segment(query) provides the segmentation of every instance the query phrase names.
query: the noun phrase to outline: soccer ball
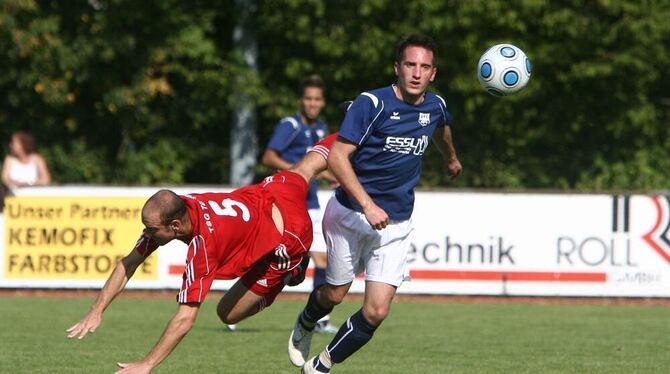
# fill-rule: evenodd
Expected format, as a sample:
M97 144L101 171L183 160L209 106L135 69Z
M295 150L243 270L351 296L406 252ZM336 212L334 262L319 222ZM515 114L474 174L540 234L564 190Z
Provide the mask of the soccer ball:
M510 44L497 44L486 50L481 57L478 64L477 74L481 86L494 96L502 96L518 92L526 86L530 78L532 69L532 65L530 61L522 50L515 46Z

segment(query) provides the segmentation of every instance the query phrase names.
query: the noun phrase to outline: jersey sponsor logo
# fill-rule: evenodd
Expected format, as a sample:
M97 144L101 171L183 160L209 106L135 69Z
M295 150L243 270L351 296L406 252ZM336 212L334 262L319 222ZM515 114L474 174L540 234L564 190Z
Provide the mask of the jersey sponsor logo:
M391 114L390 119L396 120L400 120L399 113L400 112L392 112L392 116Z
M419 117L418 122L421 126L425 127L426 126L430 123L430 113L419 113Z
M389 152L405 154L423 155L428 145L428 136L424 135L419 138L403 137L390 137L392 136L386 138L386 143L383 149L384 151Z

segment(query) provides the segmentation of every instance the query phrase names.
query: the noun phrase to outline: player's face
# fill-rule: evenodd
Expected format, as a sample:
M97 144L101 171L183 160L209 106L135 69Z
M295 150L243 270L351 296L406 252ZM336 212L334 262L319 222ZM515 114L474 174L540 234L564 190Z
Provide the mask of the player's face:
M145 216L143 214L142 221L145 227L143 233L145 237L152 240L159 245L164 245L176 237L176 231L168 225L164 225L157 217Z
M433 53L428 49L418 46L408 46L404 51L403 57L402 61L395 63L394 67L398 80L397 85L404 97L417 98L424 94L429 84L434 80L436 73L436 68L433 63Z
M315 121L318 117L321 111L325 105L325 100L322 89L317 87L306 87L300 100L300 105L302 114L310 121Z

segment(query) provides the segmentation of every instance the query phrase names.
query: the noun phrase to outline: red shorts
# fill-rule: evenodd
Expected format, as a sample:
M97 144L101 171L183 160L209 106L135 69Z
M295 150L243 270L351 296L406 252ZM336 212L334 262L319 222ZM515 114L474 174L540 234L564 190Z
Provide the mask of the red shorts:
M260 260L255 263L250 270L241 277L243 284L254 293L264 298L260 309L270 306L284 286L284 278L298 272L297 267L308 252L312 242L313 236L311 219L307 211L306 198L308 185L300 175L285 170L267 178L260 185L272 194L281 213L284 224L284 232L281 244Z

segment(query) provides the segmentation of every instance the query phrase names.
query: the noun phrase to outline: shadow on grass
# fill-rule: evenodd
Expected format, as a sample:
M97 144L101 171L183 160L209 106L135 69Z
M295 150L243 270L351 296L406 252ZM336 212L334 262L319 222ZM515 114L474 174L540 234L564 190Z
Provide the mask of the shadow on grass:
M228 330L225 326L221 326L217 327L208 326L200 328L200 330L210 332L219 332L227 334L253 333L257 333L261 332L265 333L270 332L274 332L278 333L285 332L290 335L290 329L275 328L267 327L269 328L246 327L242 326L242 327L238 326L236 330L232 331Z

